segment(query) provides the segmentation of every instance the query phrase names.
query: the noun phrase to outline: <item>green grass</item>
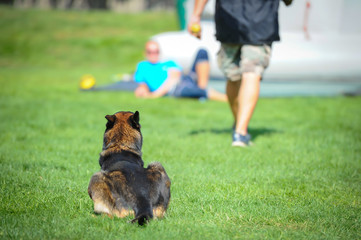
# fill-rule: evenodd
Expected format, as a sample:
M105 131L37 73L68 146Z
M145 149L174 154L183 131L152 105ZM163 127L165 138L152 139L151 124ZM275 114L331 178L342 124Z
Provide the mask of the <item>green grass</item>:
M112 74L132 71L137 61L141 60L143 45L147 38L159 32L176 30L176 17L170 13L144 13L139 15L93 12L18 10L0 7L0 214L0 239L244 239L361 239L361 98L294 98L260 99L250 127L255 146L247 149L231 148L231 115L226 103L204 102L166 98L151 100L136 99L131 93L111 92L78 92L78 82L82 74L92 73L100 83L109 82ZM87 196L87 188L91 175L99 170L98 159L106 121L103 116L120 110L140 111L144 142L143 155L145 164L159 160L165 167L172 181L172 198L166 218L154 221L143 229L127 222L131 220L93 216L91 199Z

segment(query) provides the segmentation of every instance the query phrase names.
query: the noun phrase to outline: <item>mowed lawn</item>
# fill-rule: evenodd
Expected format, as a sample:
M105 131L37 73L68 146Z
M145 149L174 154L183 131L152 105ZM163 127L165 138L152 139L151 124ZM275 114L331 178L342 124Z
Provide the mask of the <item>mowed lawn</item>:
M177 30L176 15L168 12L151 12L140 14L119 14L107 12L18 10L0 6L0 239L361 239L361 98L338 97L334 98L261 98L249 128L255 145L247 149L231 147L231 127L233 123L227 103L167 98L151 100L136 99L131 92L82 92L77 89L82 74L93 74L99 85L112 82L112 75L133 72L136 62L143 58L143 45L149 37L160 32ZM131 217L123 219L94 216L92 202L86 191L91 175L100 169L98 162L106 120L104 116L121 110L139 111L144 139L143 158L146 165L153 161L159 161L164 165L172 181L170 206L165 218L153 221L145 227L130 224Z

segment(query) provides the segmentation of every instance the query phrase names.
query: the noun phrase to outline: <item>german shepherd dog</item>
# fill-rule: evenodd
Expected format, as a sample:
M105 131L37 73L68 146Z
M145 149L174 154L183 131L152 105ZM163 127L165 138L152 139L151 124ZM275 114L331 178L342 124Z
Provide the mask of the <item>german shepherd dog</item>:
M151 163L145 169L141 151L143 139L140 129L139 118L139 111L133 112L118 112L113 115L107 115L104 117L108 120L104 135L102 152L100 154L99 163L101 167L101 171L94 174L91 179L89 184L88 191L90 197L94 203L94 212L98 214L104 213L111 217L114 215L121 218L134 214L135 216L131 223L137 222L142 226L154 217L158 218L163 217L168 207L170 199L170 188L171 182L165 170L161 164L157 162Z

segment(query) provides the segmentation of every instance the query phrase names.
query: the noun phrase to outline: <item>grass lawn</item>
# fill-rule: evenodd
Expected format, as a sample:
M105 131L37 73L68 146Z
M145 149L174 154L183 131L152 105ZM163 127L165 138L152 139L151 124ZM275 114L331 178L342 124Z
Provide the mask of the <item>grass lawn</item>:
M231 148L231 115L226 103L166 98L151 100L136 99L132 93L116 92L79 92L78 87L79 78L86 73L94 74L99 84L110 82L112 74L125 73L134 70L136 62L142 59L142 49L147 38L157 33L177 29L176 16L170 13L117 14L105 12L17 10L0 6L0 239L253 239L361 239L361 98L290 98L260 99L250 127L255 145L247 149ZM172 181L172 199L165 219L153 221L145 228L127 223L131 218L122 219L94 216L92 202L87 193L87 188L91 175L100 169L98 162L106 120L104 116L120 110L140 111L144 140L143 155L145 164L159 160L165 167Z

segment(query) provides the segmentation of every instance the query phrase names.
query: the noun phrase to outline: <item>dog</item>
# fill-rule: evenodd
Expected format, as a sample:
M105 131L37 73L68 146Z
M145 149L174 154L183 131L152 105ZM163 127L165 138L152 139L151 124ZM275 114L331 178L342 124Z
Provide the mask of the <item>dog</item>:
M91 178L88 188L88 193L94 204L94 212L97 214L106 214L111 217L116 216L122 218L131 215L136 216L131 222L136 222L140 225L146 224L150 219L163 217L168 207L170 199L170 188L171 182L163 166L158 162L150 163L145 169L142 157L142 148L143 138L140 130L141 126L139 122L139 111L134 112L118 112L113 115L106 115L107 122L103 140L103 148L100 154L99 163L101 167L101 171L94 174Z

